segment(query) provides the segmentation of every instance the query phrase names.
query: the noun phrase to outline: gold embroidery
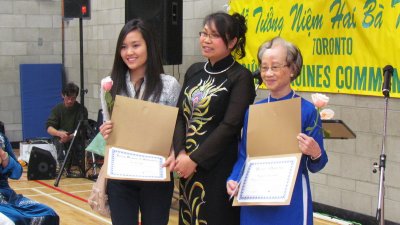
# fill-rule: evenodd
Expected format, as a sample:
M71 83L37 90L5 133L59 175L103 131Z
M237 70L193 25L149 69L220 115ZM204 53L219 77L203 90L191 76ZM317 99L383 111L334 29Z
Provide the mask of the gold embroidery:
M206 81L200 80L199 84L195 86L189 90L185 89L186 100L183 104L183 110L187 125L186 130L186 149L191 151L187 153L190 154L196 150L197 150L199 145L196 140L192 137L196 135L200 136L205 134L208 130L203 130L203 126L208 122L212 120L213 116L205 117L209 110L209 105L212 97L216 96L216 93L227 90L223 85L226 81L217 86L214 83L215 79L210 77Z
M205 81L201 80L198 84L190 89L186 88L184 93L186 98L183 104L183 110L187 125L186 130L186 149L189 155L198 149L199 145L194 137L197 136L201 136L207 133L207 130L203 128L207 123L213 119L214 115L206 116L209 112L209 108L212 97L215 97L218 92L227 91L226 87L222 87L226 81L226 80L219 85L214 85L215 79L210 77ZM188 179L180 181L180 187L181 191L180 200L182 205L180 211L181 221L185 224L190 225L193 220L196 225L206 225L207 221L203 219L199 218L200 208L206 203L204 200L206 193L203 184L197 181L193 182L192 183L193 175L188 178Z

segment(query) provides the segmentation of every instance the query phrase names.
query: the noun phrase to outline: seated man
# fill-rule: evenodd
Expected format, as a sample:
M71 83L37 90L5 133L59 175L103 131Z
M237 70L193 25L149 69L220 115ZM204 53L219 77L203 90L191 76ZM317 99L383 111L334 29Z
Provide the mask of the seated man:
M47 132L54 137L53 142L57 150L57 160L60 167L64 160L65 155L73 138L74 132L77 128L80 121L84 121L88 118L88 113L86 108L76 101L79 91L79 87L73 83L68 83L62 90L63 103L60 103L53 108L46 124ZM82 122L76 137L71 148L70 156L65 168L67 168L67 172L70 173L72 162L79 167L81 174L76 176L82 176L85 168L84 153L84 148L85 136L83 132L85 124Z
M22 167L18 162L14 154L10 143L4 134L0 132L0 224L5 225L23 224L58 225L59 223L59 217L54 210L45 205L39 203L16 193L8 184L8 178L15 179L19 179L22 174Z

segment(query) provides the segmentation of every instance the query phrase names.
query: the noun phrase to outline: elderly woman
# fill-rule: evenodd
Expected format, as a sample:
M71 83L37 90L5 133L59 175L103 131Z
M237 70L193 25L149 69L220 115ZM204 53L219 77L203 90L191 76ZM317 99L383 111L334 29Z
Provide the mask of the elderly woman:
M321 121L313 104L302 98L301 101L301 125L302 133L299 133L297 137L300 150L303 154L301 160L290 205L284 206L246 206L241 208L241 224L246 225L267 225L271 224L276 225L280 224L285 225L289 224L294 225L308 225L313 224L313 213L308 171L314 173L319 171L326 165L328 158L323 146L323 139L321 127ZM296 46L280 37L277 37L259 46L258 57L262 80L268 88L270 92L267 98L258 102L257 104L266 104L273 102L300 97L291 88L290 83L297 78L300 73L302 65L302 56L300 51ZM247 134L248 112L245 118L242 141L240 147L238 159L227 182L227 191L229 195L234 194L240 178L240 172L246 160L246 148ZM315 129L306 129L314 126L316 120L318 124Z
M15 179L19 179L22 174L22 167L18 162L14 154L10 143L4 134L0 133L0 224L5 225L10 225L19 224L23 225L27 224L44 225L59 225L59 218L55 211L48 207L33 200L27 198L17 193L11 189L8 183L8 178Z

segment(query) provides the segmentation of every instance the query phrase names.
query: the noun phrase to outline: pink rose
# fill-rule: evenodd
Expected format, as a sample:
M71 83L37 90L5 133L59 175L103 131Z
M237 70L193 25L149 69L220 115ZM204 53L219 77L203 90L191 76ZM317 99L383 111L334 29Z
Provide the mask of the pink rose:
M316 93L311 95L313 103L317 108L321 108L327 105L329 100L329 96L328 98L326 95L318 93Z
M103 113L103 117L105 121L110 119L110 117L113 107L114 101L110 91L111 90L113 85L113 81L109 75L101 80L101 91L100 89L101 94L100 99L101 97L101 101Z
M320 115L322 120L328 120L333 118L335 113L334 112L332 109L323 109L322 111L321 109Z
M109 92L111 89L113 85L113 81L110 76L109 76L105 77L105 78L101 80L101 85L104 90L104 91Z

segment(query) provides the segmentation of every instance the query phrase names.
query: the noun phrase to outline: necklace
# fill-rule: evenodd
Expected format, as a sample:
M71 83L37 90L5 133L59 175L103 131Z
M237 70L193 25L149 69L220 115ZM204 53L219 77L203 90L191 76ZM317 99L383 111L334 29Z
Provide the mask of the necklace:
M209 62L207 61L204 65L204 70L209 74L214 75L223 73L230 69L235 63L235 59L232 64L230 66L223 70L218 72L211 72L206 69L207 66Z
M271 94L269 92L268 98L268 102L267 103L271 102L270 101ZM293 99L295 95L296 92L293 90L293 93L291 99Z

